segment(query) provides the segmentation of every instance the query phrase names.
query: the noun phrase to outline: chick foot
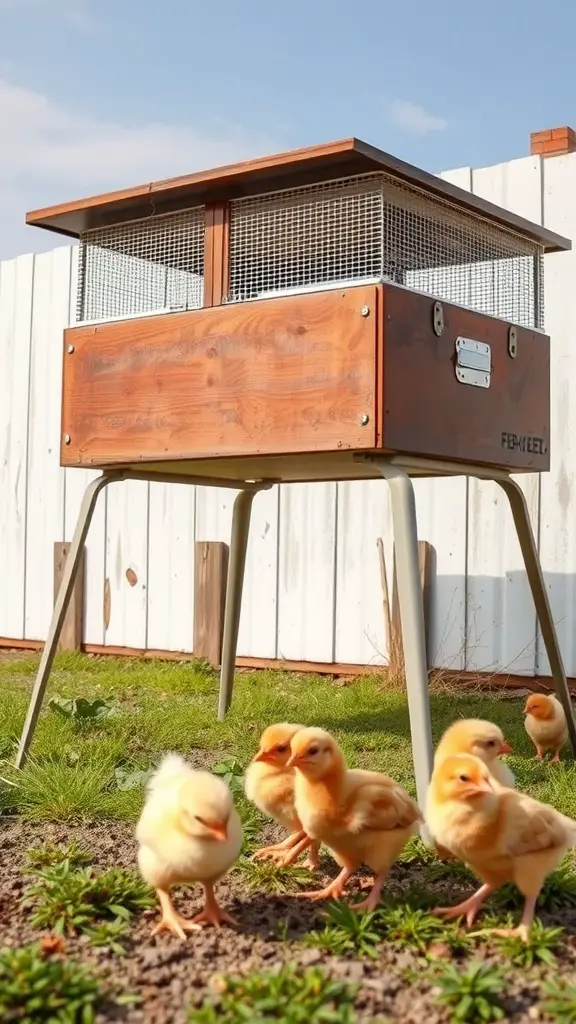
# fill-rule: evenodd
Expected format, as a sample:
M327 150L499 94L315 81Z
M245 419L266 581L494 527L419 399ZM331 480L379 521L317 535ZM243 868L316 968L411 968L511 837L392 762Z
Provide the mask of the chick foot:
M376 909L380 900L382 887L387 876L387 872L376 877L371 891L366 899L357 904L350 904L350 908L356 912L373 911Z
M552 759L551 758L551 763L560 763L560 759L559 752L556 752Z
M305 836L305 832L301 831L292 834L282 841L260 849L255 852L250 859L254 861L266 859L277 861L283 857L285 853L300 843Z
M200 930L200 925L186 919L181 916L174 908L168 893L162 890L158 890L157 894L161 905L162 915L160 922L155 927L152 931L151 936L153 937L165 931L184 941L186 938L186 932L190 932Z
M343 896L345 891L346 883L354 871L345 867L336 878L327 886L323 889L315 891L298 893L301 897L316 901L333 899L340 900Z
M485 901L489 894L493 891L493 887L488 885L484 885L468 899L452 907L438 907L432 910L432 915L440 917L453 918L465 916L468 927L472 926L480 908Z
M536 902L536 897L526 897L523 914L519 925L515 928L490 929L490 933L502 937L518 937L525 943L529 942L530 933L535 914Z
M200 928L201 923L211 924L218 929L223 922L234 927L239 927L239 922L220 907L217 902L214 893L213 886L207 884L205 887L205 905L202 911L193 918L192 923L195 928Z
M316 871L319 866L319 848L320 844L316 841L312 841L309 849L309 853L305 861L303 866L311 871Z

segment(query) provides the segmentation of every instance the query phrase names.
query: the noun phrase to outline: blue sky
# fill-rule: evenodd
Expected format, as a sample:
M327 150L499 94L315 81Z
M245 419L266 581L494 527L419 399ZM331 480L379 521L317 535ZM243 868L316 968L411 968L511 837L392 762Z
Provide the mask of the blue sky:
M467 165L485 166L528 154L530 131L576 122L576 78L573 55L576 42L576 8L566 1L543 5L532 0L489 0L471 5L451 0L405 3L293 0L288 3L164 0L148 4L131 0L0 0L0 258L55 247L59 237L23 225L26 209L261 154L354 135L432 171Z

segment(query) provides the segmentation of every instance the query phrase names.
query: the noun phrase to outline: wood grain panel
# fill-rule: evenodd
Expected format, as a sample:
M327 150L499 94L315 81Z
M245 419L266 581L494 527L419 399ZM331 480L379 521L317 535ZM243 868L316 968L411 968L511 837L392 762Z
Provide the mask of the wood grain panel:
M386 449L404 453L465 461L520 470L547 471L550 464L550 343L548 337L533 330L517 327L518 353L515 360L508 355L508 323L463 307L443 303L445 328L439 338L433 330L432 297L393 286L384 286L384 377L383 442ZM489 389L459 383L455 372L455 341L460 336L491 345L492 372Z
M128 462L373 448L375 443L376 317L378 287L362 287L261 300L254 302L67 329L64 340L63 435L69 435L69 443L61 442L62 465L109 465Z
M230 207L228 203L216 203L206 207L205 214L204 292L204 306L214 306L222 303L228 291L229 255L229 235Z

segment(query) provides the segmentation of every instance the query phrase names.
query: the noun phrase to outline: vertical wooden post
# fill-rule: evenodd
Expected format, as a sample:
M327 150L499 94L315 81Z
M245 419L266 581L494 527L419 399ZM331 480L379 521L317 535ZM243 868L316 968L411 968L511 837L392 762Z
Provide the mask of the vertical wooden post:
M221 663L225 601L229 550L228 545L223 542L213 542L197 541L195 545L193 653L195 658L204 660L215 668L219 668Z
M430 654L429 649L433 555L433 548L427 541L420 541L418 545L419 553L420 577L423 597L428 667L430 667ZM393 573L393 587L391 625L391 635L389 639L389 662L391 671L395 673L403 671L404 665L401 623L397 590L395 548L394 550Z
M80 557L80 562L69 605L64 621L57 649L61 651L81 650L83 635L84 609L85 553L84 548ZM54 601L56 601L71 543L67 542L54 542Z

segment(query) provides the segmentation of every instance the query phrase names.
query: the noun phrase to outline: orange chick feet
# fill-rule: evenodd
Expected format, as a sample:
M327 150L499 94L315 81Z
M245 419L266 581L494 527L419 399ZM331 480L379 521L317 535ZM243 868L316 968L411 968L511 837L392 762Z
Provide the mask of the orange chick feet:
M466 900L461 903L449 908L441 907L436 908L431 912L434 916L450 918L465 916L468 927L472 926L479 910L482 905L493 890L490 886L484 885L479 890Z
M339 900L343 897L345 890L346 884L352 873L352 870L344 868L336 878L327 886L323 889L315 891L298 893L301 897L317 901L333 899Z
M380 902L381 892L386 876L385 874L376 878L370 893L366 899L357 904L350 904L350 909L351 909L357 912L369 912L374 911Z
M176 912L171 901L169 894L162 890L158 890L158 896L162 911L162 916L160 921L152 931L151 936L153 937L165 931L184 941L186 938L186 932L200 930L200 925L194 922L186 919Z
M195 927L199 927L201 923L211 924L218 929L223 922L234 927L239 927L239 922L220 907L216 900L214 893L213 886L205 884L205 905L202 911L192 919L192 923Z

